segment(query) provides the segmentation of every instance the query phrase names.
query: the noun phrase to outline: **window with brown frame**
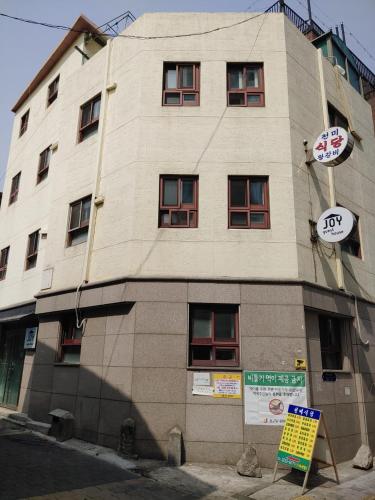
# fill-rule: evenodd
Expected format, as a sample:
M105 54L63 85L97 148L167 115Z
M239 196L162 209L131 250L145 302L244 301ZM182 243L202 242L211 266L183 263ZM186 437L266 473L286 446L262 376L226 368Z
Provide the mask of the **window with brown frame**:
M329 127L341 127L348 131L349 130L349 126L347 118L338 111L332 104L328 103Z
M228 180L228 228L259 229L270 229L269 199L268 182L268 177L248 176L230 176Z
M18 197L19 188L20 182L21 172L20 172L17 174L12 178L10 195L9 200L9 205L10 205L16 201Z
M29 111L31 110L27 110L23 116L21 118L20 128L19 137L20 137L26 132L28 125L29 115Z
M339 318L322 315L319 317L319 321L320 343L321 351L322 369L340 370L343 369L343 355L342 338L343 334L342 329L342 322Z
M39 240L40 230L37 230L29 235L28 237L28 241L26 257L25 270L27 270L32 268L36 266L38 253Z
M239 343L238 320L238 305L232 305L206 304L202 305L190 304L190 365L195 366L239 366Z
M94 133L98 130L99 122L100 109L101 99L101 93L92 99L81 106L80 115L79 138L79 143Z
M200 63L180 63L164 62L163 85L163 105L172 106L195 106L199 105L199 94L200 80L199 82L200 67Z
M164 175L160 177L159 214L159 227L194 228L198 226L198 176L182 176Z
M361 245L360 235L359 228L359 216L351 211L355 218L356 222L351 233L345 240L340 242L341 251L345 252L355 257L362 258ZM338 203L337 202L337 206L342 207L344 206Z
M37 184L38 184L48 177L48 173L51 154L51 150L50 145L49 147L45 149L42 153L40 153L38 169L37 178Z
M68 233L68 240L67 245L70 246L76 245L86 241L88 233L89 227L89 223L91 207L91 195L70 204L69 216Z
M265 104L264 89L264 79L263 64L259 63L227 63L227 105L230 106L257 107L263 107Z
M7 247L1 250L0 259L0 280L4 280L6 276L8 261L10 246Z
M60 343L58 355L58 361L64 363L79 364L80 360L81 345L81 341L83 333L83 327L78 328L77 325L75 316L69 316L60 321Z
M48 87L47 107L51 105L57 98L58 94L59 78L59 74L51 83Z

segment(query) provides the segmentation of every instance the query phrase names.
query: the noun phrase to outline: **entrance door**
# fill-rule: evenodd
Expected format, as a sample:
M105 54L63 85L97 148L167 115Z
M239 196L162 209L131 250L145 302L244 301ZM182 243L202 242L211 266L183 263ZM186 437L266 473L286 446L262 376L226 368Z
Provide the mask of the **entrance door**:
M10 329L4 329L0 335L0 405L16 409L18 401L22 375L24 356L24 346L25 328Z

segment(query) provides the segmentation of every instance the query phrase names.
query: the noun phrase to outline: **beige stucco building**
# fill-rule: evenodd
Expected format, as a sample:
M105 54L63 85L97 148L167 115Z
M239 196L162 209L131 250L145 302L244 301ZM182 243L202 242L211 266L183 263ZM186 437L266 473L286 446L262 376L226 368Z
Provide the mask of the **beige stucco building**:
M166 456L168 433L175 425L182 430L187 460L236 463L247 441L255 444L262 465L273 466L282 426L249 425L245 422L243 390L239 398L217 398L192 393L194 372L241 374L247 370L294 372L296 359L306 359L307 405L324 410L338 461L352 458L363 441L375 449L375 333L375 220L374 125L363 79L346 79L337 68L337 46L342 51L348 75L352 59L333 34L322 35L312 43L281 13L251 14L161 13L144 15L113 40L106 39L86 18L81 17L13 107L15 117L0 216L0 250L4 250L0 273L1 371L0 402L47 423L49 410L62 407L75 415L76 436L113 447L118 445L121 424L127 416L136 419L136 451L143 456ZM351 157L335 168L306 162L316 137L331 125L344 124L356 137ZM357 230L345 244L334 246L315 238L314 224L322 212L337 203L351 210L358 218ZM22 350L25 328L39 326L36 349ZM10 350L22 361L9 373Z

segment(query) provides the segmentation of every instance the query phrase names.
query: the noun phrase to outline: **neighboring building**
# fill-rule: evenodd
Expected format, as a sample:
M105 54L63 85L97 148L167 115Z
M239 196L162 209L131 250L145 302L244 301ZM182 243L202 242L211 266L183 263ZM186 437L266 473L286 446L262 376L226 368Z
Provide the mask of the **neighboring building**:
M169 430L177 425L182 429L187 460L236 463L246 442L255 443L262 465L273 466L281 427L245 425L243 399L223 399L192 395L193 372L295 371L295 358L307 359L308 404L325 411L338 461L351 459L364 440L375 450L375 333L375 146L372 110L362 93L371 91L372 73L359 67L338 37L327 33L311 43L283 13L268 13L242 23L247 14L160 13L139 17L122 35L109 42L90 21L81 16L14 106L15 119L0 215L0 304L1 340L0 404L16 408L37 420L49 421L48 412L59 407L74 413L77 437L117 448L122 420L130 416L136 420L137 453L152 457L165 456ZM309 140L308 149L329 123L349 127L357 139L350 158L334 169L334 185L327 168L317 163L307 166L304 140ZM340 247L316 242L313 222L336 200L358 216L358 231ZM23 350L24 329L39 325L36 350ZM322 381L322 372L334 372L337 381ZM331 63L345 65L348 82ZM195 36L166 38L165 34L203 33Z

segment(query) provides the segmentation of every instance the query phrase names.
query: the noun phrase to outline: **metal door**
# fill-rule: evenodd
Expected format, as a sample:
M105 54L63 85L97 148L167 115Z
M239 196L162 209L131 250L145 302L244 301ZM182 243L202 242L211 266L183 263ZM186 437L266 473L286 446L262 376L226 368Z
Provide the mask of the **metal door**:
M23 368L24 356L24 346L25 328L14 329L10 328L2 331L0 335L0 405L12 408L17 408Z

